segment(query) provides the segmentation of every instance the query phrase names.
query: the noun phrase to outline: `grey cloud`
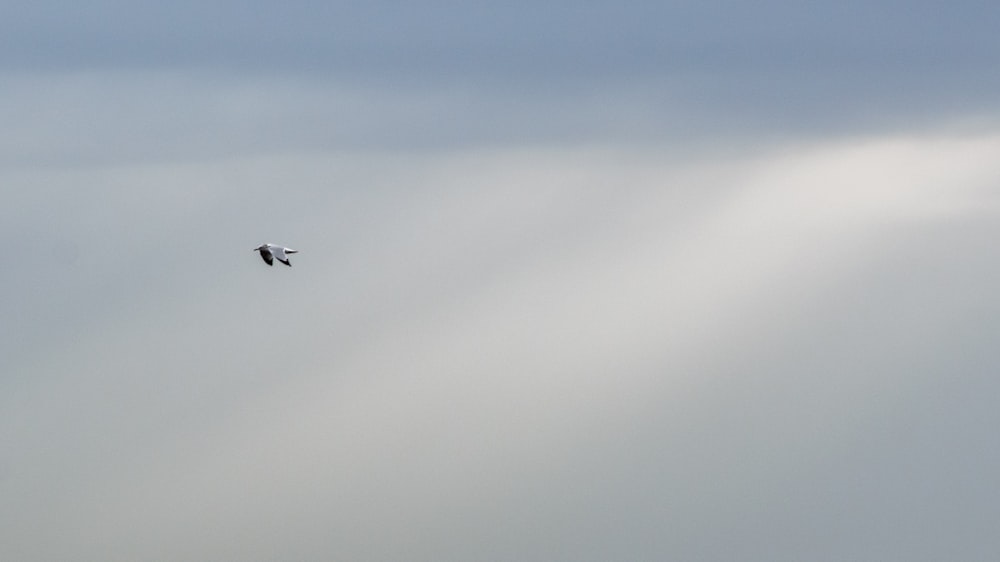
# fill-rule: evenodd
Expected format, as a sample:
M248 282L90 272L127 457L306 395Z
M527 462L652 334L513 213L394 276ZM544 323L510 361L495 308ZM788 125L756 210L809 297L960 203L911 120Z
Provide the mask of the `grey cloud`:
M352 60L378 68L416 65L422 71L455 63L464 71L496 68L509 72L539 64L553 72L597 69L613 75L615 66L655 72L677 67L677 63L767 60L794 64L823 62L831 56L852 64L895 59L899 62L990 56L991 33L997 14L986 4L966 2L944 11L929 3L885 2L809 6L777 1L748 6L735 1L706 6L687 3L607 2L506 3L470 2L458 6L444 2L344 4L296 2L275 6L265 3L180 3L142 6L117 2L98 2L85 9L73 3L51 2L13 8L5 23L8 41L43 48L40 55L71 62L74 55L102 62L128 61L132 57L144 57L150 62L226 62L240 64L338 63L349 67ZM31 51L20 50L20 57L30 60Z
M750 6L736 1L706 6L683 3L484 3L339 4L185 3L154 7L107 3L82 7L61 3L21 6L1 23L8 56L4 67L8 73L95 71L104 72L184 71L211 76L251 76L262 84L322 80L370 92L423 88L444 92L444 100L471 99L475 114L460 117L482 121L483 115L503 114L499 122L517 118L502 98L515 100L514 110L545 100L544 111L559 111L561 100L568 100L578 116L601 109L585 102L612 93L643 92L644 116L656 130L773 131L848 130L855 133L925 124L939 118L994 113L998 84L994 72L1000 47L996 40L997 12L990 6L970 1L944 9L927 3L885 2L808 6L776 1Z
M432 86L369 84L312 79L272 80L261 77L218 76L203 72L150 70L141 72L85 71L62 74L12 74L0 94L8 134L0 141L2 163L14 170L41 166L64 168L111 164L192 162L307 151L415 151L427 153L444 149L507 146L621 144L631 146L671 144L671 155L681 158L710 146L766 145L793 137L805 138L862 131L987 130L995 120L984 108L931 98L911 103L888 91L872 96L846 113L815 105L830 98L852 97L849 83L827 87L828 80L791 87L779 77L767 85L770 75L748 77L743 85L756 91L749 96L728 87L725 80L708 79L708 92L692 84L661 82L598 86L583 89L561 86L542 91L512 83L469 84L445 81ZM986 95L989 87L971 91L970 96Z
M386 89L318 80L275 82L258 78L223 79L202 73L168 72L82 72L65 75L19 75L11 78L1 95L9 134L2 141L5 163L15 168L88 166L109 164L187 162L304 151L413 150L424 152L461 146L535 144L558 142L587 143L612 138L644 139L686 135L678 130L665 130L664 123L686 123L679 108L660 110L656 101L640 91L601 91L562 101L558 92L542 95L513 92L511 86L495 92L452 83L430 88Z

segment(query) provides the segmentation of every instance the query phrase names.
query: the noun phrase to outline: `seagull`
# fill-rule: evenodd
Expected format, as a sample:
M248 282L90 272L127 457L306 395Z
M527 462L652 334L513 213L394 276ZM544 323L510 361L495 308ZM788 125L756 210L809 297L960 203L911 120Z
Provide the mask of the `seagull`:
M297 253L299 251L292 249L267 243L253 249L252 251L259 251L261 258L271 267L275 258L287 266L292 266L287 256L287 254Z

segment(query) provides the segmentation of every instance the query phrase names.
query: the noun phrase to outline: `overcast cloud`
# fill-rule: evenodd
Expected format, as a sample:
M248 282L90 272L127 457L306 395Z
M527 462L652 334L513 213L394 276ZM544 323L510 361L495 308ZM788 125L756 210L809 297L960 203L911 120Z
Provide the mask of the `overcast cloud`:
M814 9L777 1L753 4L589 3L230 3L20 2L0 17L0 192L0 230L9 251L0 279L0 558L7 560L746 560L981 560L998 552L998 366L1000 161L998 8L988 3L844 3ZM250 249L266 241L298 248L291 267L268 268Z

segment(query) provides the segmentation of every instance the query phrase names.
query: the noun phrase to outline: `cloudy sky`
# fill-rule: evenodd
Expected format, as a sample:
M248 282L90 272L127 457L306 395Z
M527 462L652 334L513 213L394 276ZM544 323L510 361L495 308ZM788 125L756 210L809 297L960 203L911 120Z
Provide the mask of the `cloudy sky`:
M8 250L0 281L0 559L25 561L244 560L605 561L609 560L872 561L985 560L1000 550L1000 381L1000 261L995 248L1000 229L1000 10L993 2L678 2L194 2L97 2L10 2L0 19L0 231ZM266 241L298 248L293 267L268 267L249 250Z

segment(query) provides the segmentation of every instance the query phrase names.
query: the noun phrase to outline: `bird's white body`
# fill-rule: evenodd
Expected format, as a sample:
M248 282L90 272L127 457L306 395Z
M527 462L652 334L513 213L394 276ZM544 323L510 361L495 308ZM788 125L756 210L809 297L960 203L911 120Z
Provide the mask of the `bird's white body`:
M293 249L268 243L255 248L253 251L258 251L265 263L270 266L274 265L272 260L276 259L287 266L292 266L287 255L299 252Z

